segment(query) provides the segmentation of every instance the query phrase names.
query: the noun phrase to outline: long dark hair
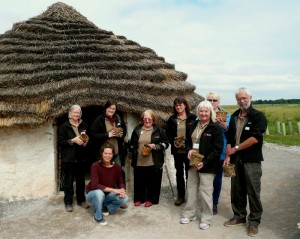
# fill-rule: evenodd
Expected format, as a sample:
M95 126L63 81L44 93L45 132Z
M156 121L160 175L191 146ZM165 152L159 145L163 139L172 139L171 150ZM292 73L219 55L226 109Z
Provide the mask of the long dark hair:
M102 145L100 149L99 156L99 163L102 165L104 165L102 156L105 149L108 148L112 149L112 153L114 157L115 153L113 145L107 142L106 142L103 144ZM114 159L112 157L111 164L113 164L112 160Z
M185 109L186 114L189 114L190 112L190 107L188 102L187 99L181 96L177 97L174 101L173 106L173 110L174 114L177 114L176 107L175 108L176 104L180 104L182 103L184 104L186 108Z

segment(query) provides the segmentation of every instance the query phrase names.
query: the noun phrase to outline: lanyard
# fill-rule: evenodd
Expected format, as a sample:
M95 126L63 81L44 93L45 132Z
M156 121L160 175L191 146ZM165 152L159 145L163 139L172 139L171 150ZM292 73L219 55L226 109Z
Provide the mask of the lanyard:
M207 123L202 126L200 126L200 121L198 125L197 124L196 139L196 143L200 142L198 140L204 130L208 124L209 123Z

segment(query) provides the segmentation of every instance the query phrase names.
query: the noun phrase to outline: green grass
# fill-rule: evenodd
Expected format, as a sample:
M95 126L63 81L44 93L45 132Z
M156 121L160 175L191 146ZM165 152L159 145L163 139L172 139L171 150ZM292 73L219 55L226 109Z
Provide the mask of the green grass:
M275 143L285 145L293 145L300 146L300 136L298 130L297 122L300 122L300 104L276 104L272 105L266 104L261 105L253 105L253 107L264 112L268 122L268 128L270 135L264 137L266 142ZM223 106L224 109L231 113L238 109L238 107L230 105L231 106ZM282 123L285 123L286 135L282 135ZM277 132L277 123L275 122L280 122L280 133ZM288 127L290 123L291 127Z

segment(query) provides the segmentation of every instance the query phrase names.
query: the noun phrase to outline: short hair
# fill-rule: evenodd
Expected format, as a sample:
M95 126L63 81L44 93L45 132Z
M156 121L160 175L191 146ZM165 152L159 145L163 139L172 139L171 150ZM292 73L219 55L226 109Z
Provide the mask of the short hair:
M99 152L99 160L102 165L103 165L103 162L102 155L105 149L109 148L112 149L112 154L115 155L115 151L113 145L107 142L106 142L103 144L102 145ZM111 164L113 164L112 161L111 159Z
M221 98L219 94L215 92L209 92L206 97L206 100L209 96L213 96L213 97L218 99L218 100L220 104Z
M176 98L175 99L173 103L173 110L174 114L177 114L176 107L175 109L176 104L180 104L182 103L184 104L186 108L185 107L185 111L188 115L190 112L190 107L188 102L186 98L181 96L180 96Z
M143 113L142 113L140 118L140 122L143 123L143 120L144 116L146 113L150 114L151 117L153 121L153 124L156 124L157 122L157 117L155 113L150 109L145 110Z
M252 97L252 95L250 91L245 87L241 87L238 89L237 90L235 94L236 95L241 93L245 93L251 97Z
M197 107L197 115L199 118L200 120L199 112L201 108L208 108L210 112L211 116L210 119L214 122L216 122L216 114L214 110L213 111L213 107L211 103L212 102L210 102L206 100L202 101L201 101Z
M82 111L80 106L76 104L74 105L73 105L69 108L68 117L70 120L71 116L71 112L75 109L80 109L80 119L82 115Z

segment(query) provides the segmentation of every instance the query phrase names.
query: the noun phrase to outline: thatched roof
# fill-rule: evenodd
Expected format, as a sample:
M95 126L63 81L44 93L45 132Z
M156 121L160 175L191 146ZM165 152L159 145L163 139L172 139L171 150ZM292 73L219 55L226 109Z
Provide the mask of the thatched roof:
M34 127L56 118L66 113L71 105L76 103L84 107L95 105L104 105L107 99L117 100L120 111L140 113L149 108L153 109L163 122L172 111L172 102L176 96L185 96L193 107L203 98L194 92L196 87L186 82L187 74L175 70L175 66L166 62L163 57L158 56L152 49L141 46L137 43L127 39L123 36L114 35L113 32L100 29L71 7L63 3L56 3L51 6L42 14L25 21L14 24L13 28L0 36L0 127Z

